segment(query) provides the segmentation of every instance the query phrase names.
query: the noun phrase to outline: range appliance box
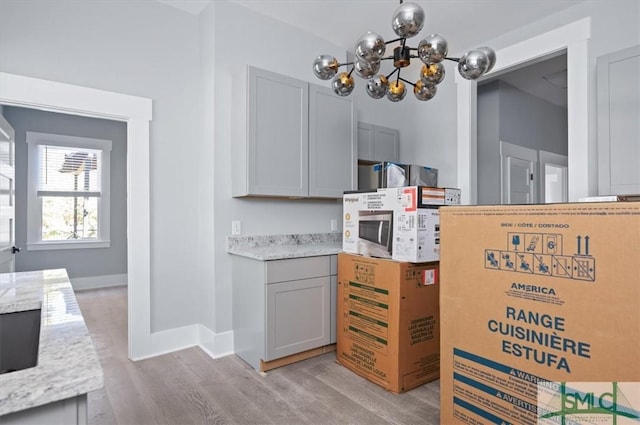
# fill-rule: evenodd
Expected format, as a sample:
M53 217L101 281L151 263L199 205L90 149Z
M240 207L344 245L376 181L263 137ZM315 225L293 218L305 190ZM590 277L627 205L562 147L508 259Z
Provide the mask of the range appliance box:
M441 238L441 422L448 424L506 423L527 425L553 423L586 423L585 415L590 415L589 423L616 423L630 423L624 413L640 414L640 228L640 202L621 203L616 202L507 206L441 207Z
M394 393L400 393L439 378L439 299L438 263L418 264L339 253L338 258L337 322L337 361L352 371Z
M437 208L424 209L419 206L418 187L408 187L379 189L375 192L353 193L343 195L343 252L382 258L391 258L399 261L420 262L439 261L439 214Z

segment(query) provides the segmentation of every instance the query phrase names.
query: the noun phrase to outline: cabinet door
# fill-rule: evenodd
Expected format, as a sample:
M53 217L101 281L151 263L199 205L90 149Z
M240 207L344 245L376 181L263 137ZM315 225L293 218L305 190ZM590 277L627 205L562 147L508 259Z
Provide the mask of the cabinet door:
M398 161L399 155L399 130L384 127L376 126L375 129L373 141L373 149L375 160L380 161Z
M308 83L295 79L255 68L249 68L248 127L248 163L247 167L248 191L250 195L295 196L306 196L308 192Z
M374 127L372 124L370 124L359 122L357 130L358 154L358 159L362 160L371 161L375 161L373 149Z
M368 161L399 161L399 130L360 122L358 124L358 159Z
M597 58L597 77L598 95L597 99L598 119L599 194L604 195L640 193L640 123L640 72L640 45Z
M355 128L356 124L354 107L352 99L338 96L331 90L325 87L310 84L309 103L309 196L321 197L341 198L344 191L356 189L357 169L357 160L355 136L356 132Z
M265 362L311 349L329 344L330 338L330 276L325 277L271 284L266 286L266 319Z

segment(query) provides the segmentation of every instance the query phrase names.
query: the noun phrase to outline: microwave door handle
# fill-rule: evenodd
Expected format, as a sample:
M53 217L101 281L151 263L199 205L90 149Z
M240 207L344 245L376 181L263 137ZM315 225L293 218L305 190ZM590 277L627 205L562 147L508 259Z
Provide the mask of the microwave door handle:
M380 220L379 223L378 235L378 239L379 243L382 243L383 239L382 240L384 220Z

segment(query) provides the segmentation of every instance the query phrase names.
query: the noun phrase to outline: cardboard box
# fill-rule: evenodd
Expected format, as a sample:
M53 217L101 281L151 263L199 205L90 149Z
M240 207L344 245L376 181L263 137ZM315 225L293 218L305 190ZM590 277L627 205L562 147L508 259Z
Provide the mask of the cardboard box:
M394 211L392 259L398 261L414 262L414 263L438 261L440 250L440 233L439 210L431 208L427 209L417 209L409 212L401 211Z
M439 216L437 208L424 209L419 206L420 200L418 195L420 187L409 187L379 189L375 192L353 193L343 195L343 251L345 252L380 258L391 258L399 261L420 262L439 261Z
M430 206L453 205L459 205L461 201L461 190L456 188L445 188L433 187L417 186L418 194L418 207Z
M543 423L585 423L584 414L593 415L588 423L609 423L621 411L640 413L640 203L578 203L572 204L504 206L441 207L441 422L448 424L506 423L525 425Z
M338 259L337 328L337 361L354 372L394 393L403 392L439 378L439 300L438 263L418 264L340 253Z
M393 216L397 203L396 199L391 197L393 193L384 191L376 191L372 192L343 194L343 241L342 248L344 252L391 259L393 235ZM378 221L376 229L375 219ZM361 221L368 222L361 225ZM363 226L363 232L359 231Z

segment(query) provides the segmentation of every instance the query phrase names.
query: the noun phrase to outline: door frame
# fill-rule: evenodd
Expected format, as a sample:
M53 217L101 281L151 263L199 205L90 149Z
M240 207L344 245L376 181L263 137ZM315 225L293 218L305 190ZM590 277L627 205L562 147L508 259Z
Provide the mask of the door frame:
M580 198L594 194L597 188L597 169L588 165L596 162L596 150L595 135L589 133L589 100L590 96L589 83L590 68L589 64L588 43L591 33L591 18L585 18L496 51L497 62L493 70L488 74L487 78L529 61L547 56L563 50L567 51L567 62L568 84L567 92L568 108L568 158L569 162L568 181L569 201L576 201ZM457 185L462 191L462 204L477 204L477 81L468 81L456 72L455 79L457 86Z
M151 99L68 84L8 73L0 72L0 104L126 122L127 126L127 229L128 293L128 354L130 359L135 360L153 355L150 307L150 212L149 123L152 118L152 103Z
M509 199L510 187L510 180L509 171L506 167L508 164L508 158L510 157L531 162L531 174L533 174L530 184L530 192L531 200L530 204L535 204L538 200L538 184L539 180L538 171L538 151L534 149L502 141L500 141L500 200L501 204L506 204Z
M6 137L9 144L9 157L7 162L4 167L0 166L0 178L7 177L10 179L9 195L9 206L4 207L0 205L0 212L4 211L0 220L8 218L10 221L9 228L9 242L6 248L9 260L4 263L0 262L2 264L8 264L8 272L13 272L15 268L15 252L12 251L15 246L15 131L5 118L0 113L0 137ZM2 172L3 168L10 174L5 176ZM2 255L0 252L0 261L2 260ZM5 273L7 270L0 267ZM2 160L0 157L0 164L2 164ZM6 214L8 210L8 217Z
M539 189L539 203L546 203L546 164L550 164L564 167L563 174L565 181L568 176L568 157L564 155L559 154L542 150L538 150L538 154L539 160L538 159L539 169L539 180L540 184ZM568 188L565 184L563 187L563 202L568 202Z

